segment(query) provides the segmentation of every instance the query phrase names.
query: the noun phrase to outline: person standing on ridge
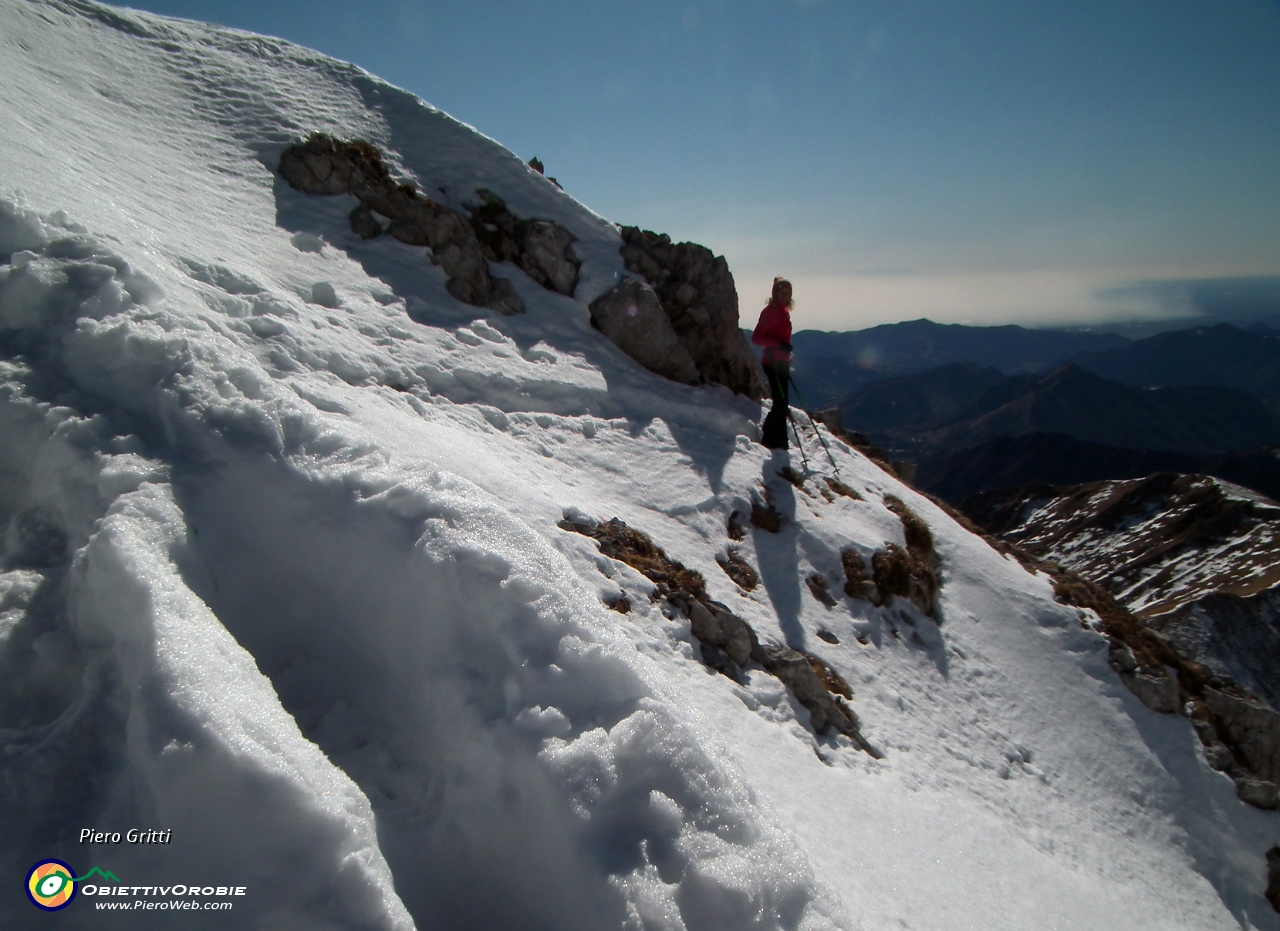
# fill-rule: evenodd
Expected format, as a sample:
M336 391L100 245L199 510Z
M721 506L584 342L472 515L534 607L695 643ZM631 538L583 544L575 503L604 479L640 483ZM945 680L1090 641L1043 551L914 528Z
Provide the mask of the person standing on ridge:
M773 282L771 299L763 310L751 338L754 344L763 347L762 363L769 383L773 406L763 421L761 442L767 448L785 450L789 448L787 433L789 414L788 387L791 356L791 311L793 307L792 286L785 278L777 277Z

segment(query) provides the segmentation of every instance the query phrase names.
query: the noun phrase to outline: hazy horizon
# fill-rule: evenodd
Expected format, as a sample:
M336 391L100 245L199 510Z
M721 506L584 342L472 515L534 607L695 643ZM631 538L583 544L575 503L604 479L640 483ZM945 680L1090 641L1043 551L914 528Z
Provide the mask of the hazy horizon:
M1094 0L1061 8L1018 4L809 0L645 4L534 2L519 4L369 0L358 5L322 0L303 6L278 0L140 0L129 5L276 35L356 63L420 96L527 158L537 155L571 195L609 219L701 243L727 257L740 289L743 322L750 325L776 273L795 281L798 327L846 330L923 317L943 322L1053 326L1220 315L1233 290L1280 313L1280 8L1274 0L1146 0L1118 5Z

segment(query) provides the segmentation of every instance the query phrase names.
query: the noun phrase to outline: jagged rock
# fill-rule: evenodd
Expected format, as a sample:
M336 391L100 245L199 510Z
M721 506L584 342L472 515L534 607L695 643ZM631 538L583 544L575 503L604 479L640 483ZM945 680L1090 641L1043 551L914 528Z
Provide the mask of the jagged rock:
M568 231L551 221L531 221L523 238L523 252L521 266L533 279L546 286L570 297L574 292L578 279L580 263L572 254L571 245L576 239Z
M384 230L371 211L363 205L359 205L351 213L349 218L352 231L363 239L372 239L382 234Z
M834 667L814 654L804 653L811 666L828 692L834 695L848 699L852 699L853 695L852 689L847 682Z
M602 554L631 566L655 584L660 595L668 596L674 593L683 593L699 600L706 600L705 582L700 573L672 560L644 533L634 529L616 517L602 522L580 517L567 517L557 524L562 529L588 536L596 540Z
M477 192L483 203L470 209L470 222L484 253L489 260L514 263L542 286L570 296L575 292L581 263L572 251L573 235L552 221L520 219L511 212L496 194L480 188Z
M705 641L699 641L699 650L703 664L724 676L735 681L739 680L741 676L741 668L728 655L725 651Z
M1258 779L1250 774L1242 773L1234 777L1238 798L1245 803L1261 809L1275 810L1280 802L1280 788L1273 782Z
M722 604L707 598L703 576L670 559L647 535L614 518L604 522L568 514L558 525L562 529L595 538L602 554L625 562L656 583L656 598L663 597L667 605L690 620L690 633L697 639L703 664L738 682L744 665L753 660L784 683L809 712L815 733L831 727L853 740L860 748L878 760L883 755L861 736L858 718L840 697L852 699L852 689L833 667L816 656L779 645L761 646L753 627Z
M1238 760L1262 782L1280 783L1280 715L1261 702L1249 696L1236 696L1207 686L1203 691L1204 701L1215 718L1224 741L1233 751Z
M1120 672L1121 680L1142 703L1152 710L1163 713L1177 713L1183 706L1177 681L1162 670L1138 669L1133 672Z
M410 183L393 180L377 148L364 141L343 142L318 132L302 144L292 146L282 154L278 170L290 185L309 194L331 195L348 193L357 197L363 210L352 212L352 230L363 237L373 230L369 223L378 224L371 211L391 219L387 232L403 243L431 248L433 261L441 266L449 277L446 285L453 297L476 306L487 306L490 298L490 280L484 254L469 222L456 212L419 193Z
M755 657L762 667L778 678L790 689L797 699L810 713L812 726L815 731L821 731L829 725L842 733L850 733L855 725L837 705L817 674L804 653L785 646L775 644L759 647Z
M1276 622L1280 615L1280 587L1272 587L1245 597L1230 591L1215 591L1154 617L1144 618L1145 623L1167 639L1177 650L1221 677L1230 679L1275 707L1280 707L1280 626ZM1232 558L1231 574L1244 577L1246 585L1254 580L1248 576L1268 576L1246 553ZM1217 581L1229 589L1233 580L1220 577Z
M627 278L590 305L591 323L625 353L646 369L683 384L697 384L700 376L696 365L677 337L653 290L635 279Z
M845 702L833 695L812 661L817 658L785 646L773 644L759 647L752 653L752 658L787 686L800 704L809 711L812 729L818 733L830 727L854 741L859 747L876 759L883 757L862 735L857 716ZM849 686L840 678L839 683L847 690ZM818 659L818 664L829 669L822 661Z
M1273 846L1266 853L1268 881L1265 893L1265 897L1276 911L1280 913L1280 846Z
M523 301L509 280L505 278L494 278L491 282L491 289L489 303L490 308L507 315L524 312L525 308Z
M891 495L884 498L885 506L897 515L902 524L906 550L893 543L886 544L886 550L872 555L872 567L874 580L880 604L886 604L893 595L908 600L927 616L932 618L936 616L938 591L940 586L937 573L939 562L928 525L900 499Z
M824 605L828 609L834 608L837 603L829 591L829 584L823 575L815 573L806 578L806 584L814 598Z
M318 195L335 195L355 192L354 188L366 177L373 183L390 182L390 176L382 160L381 153L371 144L358 140L344 144L324 134L314 134L304 144L292 146L282 154L279 166L280 173L291 186L306 193Z
M691 622L691 632L703 643L722 649L730 659L739 666L745 665L759 645L754 631L744 620L733 614L724 606L714 602L703 602L693 599L686 599L685 610Z
M705 247L691 243L672 244L670 237L632 227L622 227L624 244L620 251L628 270L643 276L656 293L665 315L685 352L695 365L699 383L721 384L757 400L769 395L762 372L739 327L738 298L732 275L724 258L715 256Z
M847 596L854 599L868 599L879 605L879 595L875 583L867 577L865 565L861 555L855 550L850 548L841 551L841 562L846 580L844 591Z
M759 575L736 549L730 548L725 556L717 556L717 562L728 576L741 588L745 591L752 591L759 585Z

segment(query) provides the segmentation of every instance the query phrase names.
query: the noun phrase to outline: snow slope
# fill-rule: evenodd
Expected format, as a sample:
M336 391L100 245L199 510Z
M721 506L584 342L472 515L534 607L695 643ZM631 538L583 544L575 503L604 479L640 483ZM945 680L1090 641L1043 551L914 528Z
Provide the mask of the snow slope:
M71 0L0 0L0 521L5 527L0 598L0 926L25 927L852 929L1280 928L1262 893L1277 816L1244 807L1227 778L1208 769L1187 721L1145 710L1107 668L1104 638L1034 578L856 453L834 443L841 477L864 497L826 499L776 476L787 460L755 445L757 408L723 389L686 388L644 372L590 328L586 304L622 275L618 231L471 128L353 67L280 41ZM315 130L374 142L399 172L454 207L489 188L520 216L553 219L574 233L584 270L574 298L557 295L504 266L529 310L504 318L454 301L424 250L348 232L351 198L304 196L272 173L281 150ZM709 590L769 638L815 651L844 673L878 762L840 737L816 736L780 681L756 668L739 684L704 668L686 622L665 618L646 579L556 525L566 513L621 518L706 577ZM821 572L840 590L840 550L904 542L884 495L897 495L931 525L943 566L939 625L900 602L881 608L845 598L829 610L808 594L802 579ZM232 912L100 912L87 894L53 917L24 901L20 877L45 856L109 870L128 882L246 885ZM764 583L745 594L719 569L729 516L765 487L789 521L777 535L750 526L741 549ZM167 847L77 844L83 827L171 829ZM636 607L622 616L601 603L622 591Z

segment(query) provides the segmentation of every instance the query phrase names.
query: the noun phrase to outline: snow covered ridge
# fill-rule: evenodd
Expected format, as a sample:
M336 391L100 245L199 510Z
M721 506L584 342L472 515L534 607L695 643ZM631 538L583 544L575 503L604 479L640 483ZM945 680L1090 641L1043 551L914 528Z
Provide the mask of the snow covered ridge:
M8 134L0 166L0 926L45 927L19 887L29 865L49 856L148 885L210 880L248 889L231 914L189 915L197 927L436 928L1278 928L1263 891L1277 816L1241 805L1182 717L1150 713L1118 683L1092 619L1055 602L1048 579L1025 572L855 452L833 445L845 494L821 494L835 476L796 476L752 441L759 407L725 388L678 385L643 370L591 327L589 305L627 274L620 233L489 139L358 69L276 40L67 0L0 0L0 110ZM572 296L545 288L513 263L490 263L526 307L511 317L459 301L423 248L351 231L355 198L297 193L273 171L285 149L315 132L368 141L421 190L492 191L516 216L546 218L572 234L581 274ZM748 663L736 681L708 670L690 619L664 616L651 579L558 525L566 513L619 518L704 579L708 596L750 625L760 643L817 653L845 683L876 761L844 735L814 732L809 711L779 679ZM938 556L935 619L911 602L918 585L871 602L850 572L914 538L891 498L919 518ZM81 830L172 830L171 844L87 850L74 843ZM777 514L777 532L751 524L730 542L730 518L764 502ZM62 914L70 927L101 927L104 919L77 901ZM722 569L732 554L761 580L749 591ZM604 604L622 593L633 607L625 616ZM120 927L169 926L130 914Z

